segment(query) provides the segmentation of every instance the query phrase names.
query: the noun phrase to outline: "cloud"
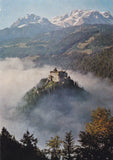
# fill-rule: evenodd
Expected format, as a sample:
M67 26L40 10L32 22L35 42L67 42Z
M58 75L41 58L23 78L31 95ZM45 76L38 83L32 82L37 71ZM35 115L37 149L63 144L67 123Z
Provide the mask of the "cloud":
M19 139L21 138L24 132L28 129L35 134L35 136L39 138L39 143L41 146L52 136L57 134L63 137L66 131L73 130L73 133L76 139L80 130L84 130L85 123L90 120L90 116L91 110L96 108L97 106L110 108L112 111L113 98L112 100L113 94L113 86L106 80L101 80L95 77L91 74L83 75L79 73L71 71L67 71L73 80L77 81L79 85L89 92L92 96L91 98L86 100L85 102L82 98L78 100L78 95L72 96L71 91L62 91L58 94L49 95L41 99L39 104L33 108L30 112L29 116L26 116L26 114L18 114L17 108L17 104L21 101L21 99L27 91L37 84L42 78L48 77L49 72L55 67L51 66L45 66L42 68L36 68L34 63L30 61L26 60L21 60L17 58L8 58L4 60L0 60L0 82L1 80L0 87L0 114L1 112L0 121L0 129L4 126L14 135Z
M48 75L50 68L46 66L43 68L39 70L36 68L35 68L33 63L29 61L21 61L20 59L16 58L12 59L8 58L4 60L1 60L0 63L0 82L1 80L0 87L0 111L1 115L0 122L0 127L1 129L4 125L5 126L12 132L13 132L15 127L17 128L17 130L23 126L26 125L25 129L23 129L24 132L26 128L27 130L27 125L23 123L20 124L16 122L9 121L8 117L9 118L11 119L13 111L15 110L14 106L16 106L26 92L31 88L38 83L41 78ZM18 131L17 133L19 133L19 134L16 135L19 136L20 134ZM45 74L45 70L46 68L46 72ZM12 126L11 124L12 122Z

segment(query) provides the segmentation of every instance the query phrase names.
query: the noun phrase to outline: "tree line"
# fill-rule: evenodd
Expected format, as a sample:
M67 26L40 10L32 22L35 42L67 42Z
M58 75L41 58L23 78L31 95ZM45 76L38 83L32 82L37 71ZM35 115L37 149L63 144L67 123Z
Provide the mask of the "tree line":
M79 136L78 143L80 145L76 145L74 137L71 131L65 133L64 139L61 139L57 134L55 137L51 137L46 144L47 146L44 150L40 150L37 144L38 143L38 139L33 136L35 135L32 134L27 130L20 141L17 141L14 136L11 135L5 127L3 127L1 132L0 135L0 142L1 160L113 160L113 116L111 115L111 111L107 109L98 107L97 109L92 111L91 116L91 121L87 123L86 123L84 131L80 131Z

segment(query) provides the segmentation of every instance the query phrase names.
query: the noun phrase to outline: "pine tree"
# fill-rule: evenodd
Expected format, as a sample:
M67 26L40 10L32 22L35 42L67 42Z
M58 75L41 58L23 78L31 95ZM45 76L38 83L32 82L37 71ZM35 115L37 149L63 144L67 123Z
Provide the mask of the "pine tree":
M36 145L37 143L37 139L35 138L34 137L32 133L31 136L28 130L24 135L22 140L20 141L23 143L18 142L15 138L15 137L10 134L7 130L6 128L3 128L0 134L0 142L1 160L47 160L47 159L42 151L39 150L41 149L38 149Z
M36 146L38 141L36 137L35 139L33 134L29 134L31 133L27 130L25 134L23 135L23 139L19 140L22 142L23 146L25 146L27 149L28 150L32 151L30 150L35 151L37 150L37 146Z
M19 160L19 159L23 160L22 157L22 153L21 155L22 147L20 143L19 145L19 143L15 138L15 137L10 134L4 126L3 128L0 135L0 145L1 149L0 147L1 155L1 159L4 160L16 160L14 159Z
M74 140L71 130L70 132L66 132L65 138L63 142L63 146L64 150L63 148L63 154L64 160L74 160L75 154L74 156L75 148L74 144Z

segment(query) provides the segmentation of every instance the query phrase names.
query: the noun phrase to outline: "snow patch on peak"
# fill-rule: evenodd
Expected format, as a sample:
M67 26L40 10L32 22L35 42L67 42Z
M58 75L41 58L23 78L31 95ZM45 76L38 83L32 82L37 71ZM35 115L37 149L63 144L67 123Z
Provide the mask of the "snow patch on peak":
M46 18L42 18L39 16L37 16L33 14L27 14L25 17L21 18L20 18L14 23L13 23L11 27L15 28L13 27L21 28L27 26L31 24L41 24L46 25L47 23L47 25L52 23Z
M37 16L33 14L28 14L23 18L21 19L23 19L36 20L40 19L40 16Z
M28 26L25 24L18 26L18 28L22 28Z
M69 16L68 14L62 16L56 17L51 20L52 23L59 26L63 27L67 27L72 26L84 24L113 24L113 16L108 12L102 12L91 10L75 10L71 12Z
M102 14L105 18L108 18L112 17L110 13L111 12L101 12Z
M50 24L50 21L46 18L40 18L38 22L38 23L43 24Z

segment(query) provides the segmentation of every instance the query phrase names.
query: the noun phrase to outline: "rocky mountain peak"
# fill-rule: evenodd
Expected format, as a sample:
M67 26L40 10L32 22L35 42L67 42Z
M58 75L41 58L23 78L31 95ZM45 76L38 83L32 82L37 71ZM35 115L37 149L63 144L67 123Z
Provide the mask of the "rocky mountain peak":
M24 17L20 18L14 23L13 23L11 27L15 27L20 28L27 26L31 24L44 24L42 25L48 24L46 25L51 24L49 20L46 18L41 18L41 17L34 14L28 14Z
M51 20L52 23L65 28L66 27L79 25L86 24L113 24L113 16L109 13L111 12L101 12L93 10L75 10L73 11L72 11L70 15L62 16L56 17Z

